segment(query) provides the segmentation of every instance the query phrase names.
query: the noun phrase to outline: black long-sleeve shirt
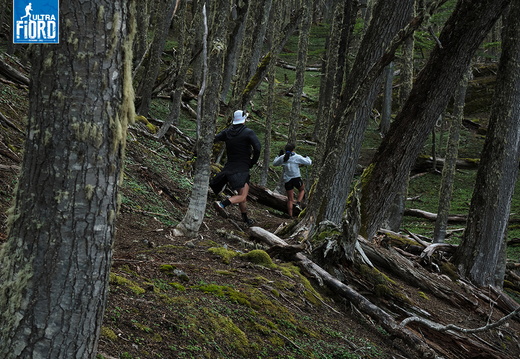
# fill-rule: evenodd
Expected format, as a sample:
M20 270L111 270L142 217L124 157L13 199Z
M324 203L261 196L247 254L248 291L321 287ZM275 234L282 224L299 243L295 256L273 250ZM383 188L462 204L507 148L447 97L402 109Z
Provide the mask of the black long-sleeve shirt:
M234 125L222 131L215 136L214 142L225 141L227 156L227 162L224 167L223 172L232 173L247 172L252 166L256 164L259 158L261 149L261 143L253 130L248 128L243 124L238 125Z

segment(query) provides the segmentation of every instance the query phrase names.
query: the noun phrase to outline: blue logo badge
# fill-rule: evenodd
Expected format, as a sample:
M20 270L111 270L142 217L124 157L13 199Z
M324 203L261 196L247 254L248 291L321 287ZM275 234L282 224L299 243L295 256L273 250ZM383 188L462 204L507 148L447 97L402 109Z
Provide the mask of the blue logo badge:
M13 0L13 43L17 44L30 43L55 44L59 43L59 0Z

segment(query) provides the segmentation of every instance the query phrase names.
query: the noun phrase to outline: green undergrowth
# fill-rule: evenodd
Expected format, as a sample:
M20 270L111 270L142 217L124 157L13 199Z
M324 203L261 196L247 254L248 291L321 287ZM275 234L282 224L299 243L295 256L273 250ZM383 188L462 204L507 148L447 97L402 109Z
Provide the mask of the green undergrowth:
M421 209L428 212L437 213L438 208L439 192L441 177L440 173L428 173L414 178L409 183L408 193L407 197L413 199L406 203L407 208ZM453 215L467 215L469 210L475 181L476 171L472 170L460 170L456 172L450 214ZM432 239L435 224L433 221L412 217L405 216L401 228L409 230L414 233L423 235ZM517 182L511 205L511 218L516 219L520 218L520 184ZM520 237L520 226L516 224L511 224L508 229L507 240ZM508 246L507 251L507 255L509 259L516 260L520 257L520 248ZM462 231L459 231L447 238L447 242L458 244L460 243ZM464 223L449 224L448 230L464 229Z
M336 320L345 320L331 313L325 318L323 313L327 313L326 301L293 264L276 264L265 251L254 250L231 257L230 261L242 267L246 262L251 266L238 281L236 267L230 266L228 270L220 270L211 277L214 281L210 283L194 279L180 284L172 274L175 265L158 264L154 277L142 275L130 265L124 265L112 271L110 283L110 292L127 300L116 303L109 301L101 334L102 340L110 342L117 347L118 342L132 342L134 349L123 353L119 357L138 358L153 358L153 346L170 348L170 353L161 352L162 357L191 358L375 358L383 358L384 354L375 343L371 343L354 332L343 332L334 328L344 328L344 325L333 325ZM208 251L221 256L224 251L215 251L212 246ZM162 309L151 312L147 307L151 305ZM131 326L133 331L124 331ZM127 333L123 338L119 333Z

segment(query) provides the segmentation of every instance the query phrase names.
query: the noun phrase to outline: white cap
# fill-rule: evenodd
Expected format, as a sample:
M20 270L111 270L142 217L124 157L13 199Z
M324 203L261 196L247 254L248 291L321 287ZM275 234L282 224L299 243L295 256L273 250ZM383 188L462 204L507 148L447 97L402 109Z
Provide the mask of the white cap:
M234 112L233 119L233 124L243 124L248 116L248 113L242 110L238 110Z

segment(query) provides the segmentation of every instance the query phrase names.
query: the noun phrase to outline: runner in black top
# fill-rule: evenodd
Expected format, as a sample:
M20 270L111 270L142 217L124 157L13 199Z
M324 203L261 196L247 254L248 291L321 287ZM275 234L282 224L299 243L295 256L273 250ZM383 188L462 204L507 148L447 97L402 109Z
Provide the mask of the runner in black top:
M248 128L244 124L248 115L245 111L239 110L234 112L233 121L233 125L215 136L214 142L225 141L227 156L227 162L221 172L214 178L210 184L213 191L218 194L227 183L232 190L236 190L238 194L230 197L222 202L215 202L214 207L221 216L228 217L224 208L233 203L238 203L244 222L250 225L254 222L247 215L247 211L246 202L249 189L249 180L250 176L249 171L257 162L260 155L261 145L254 131Z

